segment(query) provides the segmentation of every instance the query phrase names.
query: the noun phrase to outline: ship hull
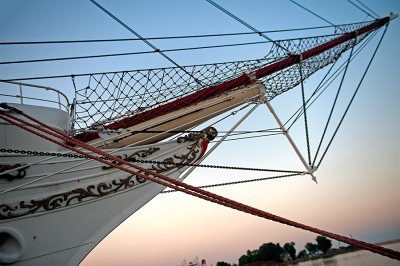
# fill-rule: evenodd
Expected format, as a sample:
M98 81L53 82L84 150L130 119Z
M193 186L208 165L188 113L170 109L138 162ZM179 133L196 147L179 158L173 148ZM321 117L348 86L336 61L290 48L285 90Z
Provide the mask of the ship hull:
M152 175L132 168L137 174L129 173L87 158L81 155L65 151L50 152L42 151L37 155L27 154L29 150L10 149L0 155L2 170L0 201L0 234L2 238L0 245L0 262L5 264L22 265L76 265L108 234L123 221L162 191L165 186L146 180L138 174L142 174L152 177ZM176 179L205 153L206 144L210 139L210 131L216 134L215 129L208 129L204 131L178 138L173 141L125 148L118 150L105 150L105 151L150 171Z

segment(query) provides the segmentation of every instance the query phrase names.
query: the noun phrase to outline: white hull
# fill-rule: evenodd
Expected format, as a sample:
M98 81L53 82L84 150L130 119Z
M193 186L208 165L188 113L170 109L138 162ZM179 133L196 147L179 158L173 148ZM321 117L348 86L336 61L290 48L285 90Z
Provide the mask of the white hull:
M20 154L30 150L19 147L11 153L1 153L0 158L3 174L6 167L14 168L20 165L25 166L22 172L14 171L0 179L1 188L0 203L0 234L2 238L0 245L0 262L15 265L76 265L109 233L123 221L162 191L165 187L112 167L105 166L99 162L80 157L76 154L65 151L54 151L59 155L45 161L45 155ZM177 179L189 166L165 164L166 161L187 164L196 162L204 152L202 144L209 136L203 132L179 138L175 141L127 148L120 150L106 150L110 153L145 168L172 178ZM161 163L134 162L137 160L157 161ZM8 141L7 149L12 149L12 141ZM7 130L22 130L17 128L9 128Z
M123 221L159 193L164 188L156 184L148 184L128 191L119 193L74 206L39 214L7 221L1 223L1 227L14 230L20 234L23 243L21 249L12 252L21 257L14 265L76 265L109 233Z

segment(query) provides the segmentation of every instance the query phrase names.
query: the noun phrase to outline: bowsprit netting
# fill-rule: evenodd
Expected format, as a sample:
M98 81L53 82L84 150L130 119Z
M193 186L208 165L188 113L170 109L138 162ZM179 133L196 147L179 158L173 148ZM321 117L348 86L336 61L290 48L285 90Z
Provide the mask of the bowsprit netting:
M266 97L270 100L278 95L291 89L320 69L336 61L349 48L363 41L365 37L388 22L388 18L377 21L353 24L348 24L345 28L341 26L340 30L345 29L348 33L340 35L334 34L314 37L275 41L266 57L258 60L252 60L223 63L129 71L95 74L91 74L87 86L76 91L76 122L79 129L94 129L98 128L111 129L125 128L152 118L157 115L165 114L222 94L247 84L252 81L251 76L255 76L266 86ZM302 76L300 76L299 63L302 64ZM341 40L337 44L329 45L337 40Z
M230 79L238 77L246 71L257 69L271 61L270 59L261 59L259 60L254 60L214 64L187 66L181 68L175 67L99 74L90 75L88 86L82 89L77 90L77 111L76 109L77 122L80 128L96 128L100 126L105 126L124 118L153 109L177 99L181 98L200 91L205 88L220 84Z
M299 85L301 81L311 76L312 74L330 64L335 62L341 55L343 53L348 50L351 46L356 45L363 41L368 34L367 33L361 35L354 39L344 42L329 50L304 60L300 59L302 66L302 76L300 76L299 63L275 72L260 79L266 87L266 95L269 100ZM295 54L299 54L325 43L333 39L333 36L320 36L316 37L304 38L276 41L280 46L276 45L273 46L270 53L277 61L287 57L280 47L284 47L291 51L295 51Z

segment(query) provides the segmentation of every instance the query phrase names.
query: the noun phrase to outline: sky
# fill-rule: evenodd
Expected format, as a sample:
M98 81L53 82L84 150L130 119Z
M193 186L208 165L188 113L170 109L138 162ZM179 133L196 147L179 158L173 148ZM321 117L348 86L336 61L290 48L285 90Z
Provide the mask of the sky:
M391 23L374 60L355 100L322 164L316 173L318 184L314 183L308 175L232 186L213 188L209 191L295 221L368 242L377 242L400 238L400 140L400 109L398 103L400 96L400 54L398 50L400 23L399 18ZM125 221L104 239L82 262L82 266L103 265L177 265L184 259L203 258L214 266L218 260L236 264L240 256L269 242L280 243L295 242L297 251L304 249L304 243L315 241L316 235L210 203L181 193L169 193L159 195ZM133 35L88 1L45 1L1 0L0 5L0 42L129 38ZM248 32L245 27L205 1L98 1L102 5L126 24L145 37ZM203 162L208 164L266 168L303 170L301 163L283 135L224 143ZM23 64L0 64L0 79L113 71L172 66L158 54ZM254 27L260 30L270 30L329 25L289 1L233 0L216 2ZM40 58L73 56L150 50L145 44L138 42L115 43L0 46L0 62ZM197 64L261 58L269 51L264 44L234 48L173 52L167 54L181 65ZM299 0L299 2L334 24L350 23L366 20L366 15L344 0L333 1ZM337 123L368 62L382 30L375 39L351 65L344 84L343 101L339 102L333 123ZM264 177L265 173L244 172L209 169L196 169L185 181L193 186ZM333 89L309 110L308 114L311 149L315 151L338 85L333 83ZM231 42L261 41L259 36L241 36L223 39L153 41L154 45L161 49ZM273 99L271 103L284 122L301 104L301 90L297 87ZM260 106L237 130L255 130L277 127L276 123L265 106ZM382 17L400 11L400 2L395 0L361 1ZM72 100L73 88L71 78L34 80L30 83L59 88ZM302 153L306 154L304 125L301 121L289 131ZM306 94L313 90L322 74L316 74L315 79L305 81ZM240 114L217 126L218 131L229 130ZM268 37L275 39L297 37L287 33L283 34L271 33ZM0 90L10 90L9 86L2 84Z

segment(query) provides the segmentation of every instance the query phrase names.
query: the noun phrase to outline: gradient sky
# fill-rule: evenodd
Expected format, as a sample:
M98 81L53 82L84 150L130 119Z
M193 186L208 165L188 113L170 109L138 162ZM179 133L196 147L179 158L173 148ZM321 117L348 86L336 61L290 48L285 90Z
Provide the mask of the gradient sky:
M382 44L352 107L320 168L316 173L320 184L312 182L310 176L304 176L209 189L213 192L286 218L340 234L371 242L400 238L400 140L400 104L400 55L398 48L400 33L400 20L391 23ZM118 227L91 252L81 265L176 265L184 259L205 258L211 265L221 260L236 264L241 255L268 242L296 242L296 249L300 252L306 242L313 241L317 235L212 204L181 193L160 194ZM131 34L88 1L45 1L1 0L0 5L0 42L25 41L131 38ZM241 32L248 32L246 28L205 1L98 1L129 26L145 37ZM301 164L283 136L223 143L204 163L252 167L303 170ZM0 65L0 79L66 74L99 72L171 66L161 55L150 55L76 61L4 65ZM269 30L328 25L324 22L286 0L264 1L250 0L246 1L232 0L218 3L259 30ZM0 61L127 52L149 50L142 42L127 43L49 45L35 46L0 46ZM206 50L167 54L180 64L185 65L262 58L268 51L264 45L237 48ZM299 1L304 5L335 24L363 21L367 16L344 0L330 1ZM200 185L263 177L267 174L261 173L197 169L186 180L189 184ZM375 47L381 32L361 57L351 65L344 87L344 100L338 104L337 122ZM314 153L328 113L333 100L332 95L337 87L333 86L332 92L310 109L310 139ZM298 87L272 100L272 105L283 120L287 119L301 103L301 93ZM257 36L242 36L223 40L158 41L153 43L161 49L229 42L261 41ZM261 106L237 130L273 128L277 126L265 106ZM381 16L400 11L400 0L363 0L365 4ZM33 83L59 88L72 98L73 88L70 79L33 81ZM305 156L304 126L301 122L290 132ZM239 118L235 118L216 127L221 131L226 130ZM311 91L319 80L306 80L306 90ZM268 35L273 39L294 37L286 33Z

